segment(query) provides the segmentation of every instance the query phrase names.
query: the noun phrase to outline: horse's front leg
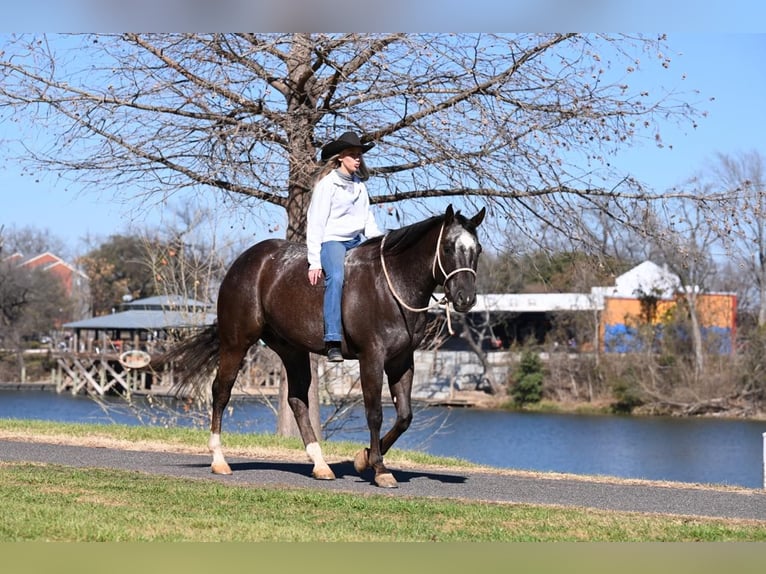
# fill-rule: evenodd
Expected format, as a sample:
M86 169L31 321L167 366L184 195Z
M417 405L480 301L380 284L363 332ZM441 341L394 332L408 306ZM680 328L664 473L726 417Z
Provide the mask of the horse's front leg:
M412 421L411 394L413 375L413 364L411 356L410 361L397 368L386 369L391 394L397 413L397 417L393 426L380 442L380 452L382 458L400 436L408 429ZM360 473L369 466L369 449L364 449L355 456L355 469ZM395 478L394 483L387 486L396 486ZM390 482L388 478L382 479ZM388 474L393 480L393 475Z
M412 420L411 395L414 370L414 358L410 356L403 364L385 368L389 384L390 391L396 410L397 416L393 426L383 438L381 442L381 454L385 455L398 438L409 428Z
M382 365L376 361L367 361L360 357L360 375L366 416L370 437L370 448L361 450L355 457L354 464L356 471L361 474L368 467L372 468L375 474L374 481L378 486L386 488L397 488L397 481L383 463L380 435L383 417L381 399L383 370Z

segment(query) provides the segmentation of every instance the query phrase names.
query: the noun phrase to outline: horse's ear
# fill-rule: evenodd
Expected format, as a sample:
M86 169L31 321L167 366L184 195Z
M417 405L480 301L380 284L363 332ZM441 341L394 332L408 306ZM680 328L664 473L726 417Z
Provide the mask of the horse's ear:
M454 212L452 204L449 204L446 210L445 217L445 224L449 225L453 220L454 218Z
M486 208L482 206L482 209L470 220L473 226L477 227L481 224L484 219L486 212Z

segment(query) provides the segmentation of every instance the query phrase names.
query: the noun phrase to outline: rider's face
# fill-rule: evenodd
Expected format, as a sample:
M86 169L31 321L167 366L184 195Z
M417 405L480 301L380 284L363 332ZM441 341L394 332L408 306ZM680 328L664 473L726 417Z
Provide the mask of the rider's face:
M344 150L339 154L339 160L341 165L341 169L348 174L352 174L358 170L362 156L362 148L351 147Z

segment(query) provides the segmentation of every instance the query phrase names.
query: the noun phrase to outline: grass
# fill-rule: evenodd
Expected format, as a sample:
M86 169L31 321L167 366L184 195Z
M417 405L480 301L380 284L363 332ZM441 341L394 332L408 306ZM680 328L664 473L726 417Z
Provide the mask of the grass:
M0 541L94 541L127 542L225 541L404 542L642 541L766 541L766 522L682 517L517 504L501 504L389 496L372 493L363 495L306 489L242 486L203 480L180 479L107 469L86 469L27 463L0 463L0 508L4 509L0 529ZM191 429L48 423L40 421L0 420L0 437L37 438L90 442L106 439L135 449L159 443L169 448L204 450L207 432ZM227 448L305 457L300 441L268 435L228 435ZM414 464L462 465L457 461L399 451L399 459ZM349 443L326 443L329 455L349 458L361 445Z
M49 465L18 463L0 465L0 504L5 518L0 525L0 541L165 541L211 541L418 542L621 541L766 541L766 525L753 522L686 518L536 506L462 502L374 495L357 495L298 489L257 488L154 476L139 473L99 469L79 469Z
M606 403L580 403L578 402L566 403L544 399L535 403L528 403L521 407L517 406L511 399L500 404L498 408L510 411L552 414L610 415L614 414L610 405Z

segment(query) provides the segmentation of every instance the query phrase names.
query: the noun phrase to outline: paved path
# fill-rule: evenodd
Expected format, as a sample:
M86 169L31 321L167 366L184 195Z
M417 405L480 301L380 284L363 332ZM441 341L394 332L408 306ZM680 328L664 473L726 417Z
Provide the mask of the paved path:
M6 440L0 440L0 461L29 461L79 467L95 467L137 471L186 478L202 479L231 484L261 486L268 485L404 497L428 497L595 508L610 510L683 515L766 520L766 491L704 488L676 483L671 486L645 483L631 484L581 479L549 478L468 471L398 470L394 464L391 468L399 482L399 488L392 490L380 489L371 484L371 474L361 477L356 474L350 461L331 464L338 480L323 482L310 479L310 463L288 462L228 457L234 474L226 477L212 475L209 470L210 456L169 452L148 452Z

